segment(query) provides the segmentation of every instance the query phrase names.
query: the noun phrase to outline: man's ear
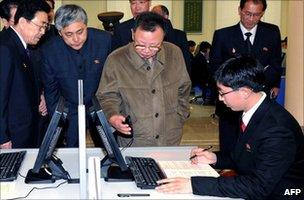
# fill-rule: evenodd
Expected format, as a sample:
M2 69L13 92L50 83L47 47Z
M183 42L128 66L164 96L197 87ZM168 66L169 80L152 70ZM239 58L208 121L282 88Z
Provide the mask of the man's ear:
M20 25L21 28L24 28L24 25L28 23L27 21L28 20L23 17L20 17L17 23L19 25Z
M247 87L243 87L239 89L241 92L242 97L245 99L247 99L252 93L253 92L252 89L251 89Z
M238 7L238 13L241 17L241 11L242 13L241 7Z

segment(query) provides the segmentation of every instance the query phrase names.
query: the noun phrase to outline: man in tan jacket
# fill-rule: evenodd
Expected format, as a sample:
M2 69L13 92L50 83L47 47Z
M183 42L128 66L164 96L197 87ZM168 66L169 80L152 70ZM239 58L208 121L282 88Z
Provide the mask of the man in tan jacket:
M150 12L146 12L137 17L132 34L133 42L123 47L118 49L110 54L105 64L97 95L97 97L109 121L113 127L121 133L118 137L120 145L125 146L134 137L133 146L168 146L179 145L182 135L182 128L185 121L189 116L189 105L188 101L191 85L181 50L175 45L163 41L165 35L164 28L164 22L161 16ZM127 115L131 116L132 128L127 124L124 123Z

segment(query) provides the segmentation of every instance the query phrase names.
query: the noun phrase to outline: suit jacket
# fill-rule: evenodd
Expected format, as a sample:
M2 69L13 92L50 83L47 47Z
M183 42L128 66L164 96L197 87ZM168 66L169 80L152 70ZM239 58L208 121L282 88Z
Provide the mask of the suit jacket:
M188 73L190 76L191 66L191 60L190 55L188 50L187 37L185 32L177 29L173 29L172 25L170 21L171 20L164 19L164 27L166 35L165 36L164 40L172 43L178 46L182 50L184 58ZM133 41L132 38L132 34L131 30L134 26L135 24L135 20L136 19L132 18L115 27L113 35L112 45L112 49L114 50L127 44Z
M191 74L192 74L191 78L193 86L197 85L201 87L205 86L209 81L210 73L209 71L207 59L205 57L203 53L199 52L195 55L195 56L192 61L192 65Z
M280 78L282 69L281 66L281 54L280 33L279 28L275 25L262 22L258 22L257 29L252 49L253 54L265 68L265 79L266 79L264 92L268 93L272 87L280 87ZM213 71L216 71L220 65L224 63L227 59L243 54L247 53L247 47L239 23L238 24L215 31L213 38L212 47L210 53L210 66ZM227 121L235 121L239 114L238 112L232 112L231 109L226 107L222 102L218 102L216 106L216 114L221 118L223 118ZM221 130L226 128L220 128L220 134L224 134L225 130Z
M253 54L265 68L266 84L267 89L271 89L273 87L280 87L280 78L282 70L281 67L281 54L280 33L279 28L275 25L262 22L258 22L257 29L252 49ZM213 38L212 47L210 54L210 65L214 71L223 63L228 59L233 57L239 55L246 53L247 49L239 23L238 24L215 31Z
M128 20L124 22L123 22L115 27L112 38L112 49L114 50L127 44L132 41L132 31L131 31L134 27L135 23L135 19L133 18L132 18Z
M43 64L42 69L42 79L44 86L45 96L48 110L52 114L56 107L59 97L63 96L67 102L68 114L68 123L67 138L68 146L78 146L78 140L77 110L78 102L78 79L83 79L84 103L87 109L92 105L91 101L97 90L99 83L104 63L111 49L111 37L109 33L88 27L88 34L87 39L82 48L78 51L73 49L66 44L60 36L55 37L42 47L42 60Z
M185 62L189 76L191 73L191 53L189 52L187 36L185 32L181 30L177 29L173 29L173 34L174 40L171 42L173 43L179 47L182 51Z
M187 73L180 49L176 46L168 42L164 42L162 48L157 54L155 58L155 62L151 64L140 57L135 51L132 43L116 50L110 54L105 65L97 95L105 113L108 118L116 114L128 115L131 117L133 132L134 132L132 146L168 146L179 145L182 135L182 128L185 121L189 116L189 96L191 85L189 77ZM130 142L130 137L118 136L118 140L122 146Z
M235 177L221 177L217 178L205 177L192 177L192 185L194 194L218 196L237 197L247 199L288 199L288 196L284 196L285 189L298 188L303 191L304 181L304 137L300 126L290 113L274 101L266 98L258 108L250 120L244 133L240 134L234 150L229 156L217 152L217 162L214 168L231 168L236 170L239 175ZM289 198L296 199L295 195Z
M36 144L34 143L37 132L35 124L38 114L38 103L39 97L37 93L36 77L31 63L24 47L16 32L12 28L8 28L7 30L1 33L0 40L0 97L0 145L11 140L13 148L22 148L35 147Z

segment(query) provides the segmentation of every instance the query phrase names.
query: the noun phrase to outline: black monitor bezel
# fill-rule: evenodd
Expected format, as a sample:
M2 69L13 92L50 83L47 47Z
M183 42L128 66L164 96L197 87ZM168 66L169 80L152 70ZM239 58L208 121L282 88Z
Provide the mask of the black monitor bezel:
M63 127L63 121L64 123L66 117L64 112L65 104L64 106L65 100L61 97L58 102L57 106L53 115L50 122L43 140L41 145L40 146L38 154L33 168L33 172L38 173L40 169L41 168L50 160L55 149L61 131Z
M58 179L68 179L69 175L67 171L65 171L62 165L62 161L57 157L54 154L58 140L59 138L66 120L67 112L65 105L65 101L63 97L60 97L57 105L53 115L48 126L46 133L42 142L39 149L33 168L29 170L24 183L51 183Z
M100 125L104 134L107 137L105 138L101 136L100 136L103 143L105 147L106 155L107 159L119 166L121 171L128 171L129 169L122 155L118 145L113 134L112 128L111 127L96 97L93 97L92 99L93 107L89 110L91 110L91 116L93 117L93 121L95 121L96 126ZM110 151L107 147L107 144L109 144L111 149ZM96 118L98 119L98 123L96 122Z

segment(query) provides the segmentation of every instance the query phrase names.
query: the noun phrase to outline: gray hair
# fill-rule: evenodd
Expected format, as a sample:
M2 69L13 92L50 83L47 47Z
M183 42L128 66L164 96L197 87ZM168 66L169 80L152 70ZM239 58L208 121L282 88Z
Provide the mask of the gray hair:
M82 22L87 25L88 20L87 15L84 9L77 5L71 4L67 5L64 5L62 6L56 11L55 16L55 26L59 31L63 29L65 27L75 22Z

